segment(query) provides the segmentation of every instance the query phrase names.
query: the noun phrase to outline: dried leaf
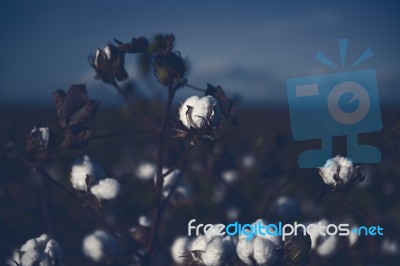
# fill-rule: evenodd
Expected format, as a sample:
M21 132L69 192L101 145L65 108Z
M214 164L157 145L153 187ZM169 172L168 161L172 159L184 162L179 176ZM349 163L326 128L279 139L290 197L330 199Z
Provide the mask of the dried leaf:
M238 124L237 112L232 101L226 97L225 93L222 88L221 86L212 86L211 84L207 84L207 88L205 92L205 96L210 95L214 97L218 102L220 106L221 111L227 121L233 124Z

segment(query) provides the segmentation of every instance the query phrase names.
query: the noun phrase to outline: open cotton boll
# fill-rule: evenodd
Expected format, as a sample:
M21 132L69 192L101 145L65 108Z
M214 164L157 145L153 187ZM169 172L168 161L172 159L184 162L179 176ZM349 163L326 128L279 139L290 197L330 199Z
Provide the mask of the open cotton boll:
M321 256L330 256L335 253L338 241L337 236L333 235L325 238L317 248L317 253Z
M400 247L399 243L395 240L389 238L385 238L382 242L382 244L381 249L383 254L391 256L398 256L399 253L400 255Z
M343 183L345 183L349 182L351 178L355 173L355 167L353 167L352 161L349 159L341 156L337 156L333 158L328 160L327 160L326 164L321 168L320 169L320 170L322 174L321 175L325 184L332 185L336 184L338 182L334 179L334 175L336 175L340 178Z
M325 237L327 236L323 236L318 232L323 231L323 227L325 227L328 225L328 221L326 219L322 219L322 220L315 222L311 223L315 225L316 226L310 226L310 227L307 231L307 232L310 236L311 240L311 249L315 249L317 246L317 241L319 237Z
M98 184L91 187L90 191L94 196L100 200L108 200L116 198L119 193L120 189L120 186L117 180L110 178L105 178L107 179L100 180Z
M275 244L270 240L261 236L256 236L249 240L244 237L239 238L239 241L236 247L237 254L241 261L248 265L253 265L254 260L258 265L267 266L273 265L277 260L277 256L275 248L276 248Z
M200 129L204 128L208 126L214 126L218 124L221 114L220 109L218 105L218 101L212 96L209 95L201 98L197 96L193 96L189 98L180 106L179 111L179 118L184 126L189 129L192 128Z
M212 232L206 236L199 236L194 240L190 246L189 251L191 252L193 259L199 262L203 265L208 266L216 266L225 265L230 257L234 254L235 250L235 245L233 240L230 236L226 237L216 236L216 232Z
M104 177L105 174L98 164L92 160L89 156L85 155L83 158L77 159L74 163L71 170L70 176L70 180L74 189L84 191L88 191L87 182L87 177L91 178L93 180Z
M63 256L63 252L61 246L54 240L50 239L47 235L44 234L37 238L28 240L25 244L22 245L20 249L16 254L18 256L13 255L13 259L21 266L37 266L35 265L44 266L55 266L59 264ZM8 265L16 265L15 263L11 264L8 261Z
M100 262L108 256L113 256L118 254L118 248L117 244L114 239L105 232L101 230L97 230L92 234L85 237L83 241L83 251L86 256L96 262Z
M135 172L135 174L139 179L144 181L151 180L151 179L154 175L156 171L156 165L152 163L147 162L143 162L139 164Z
M139 225L143 226L144 227L150 227L152 223L152 221L150 217L145 215L141 215L138 220Z
M229 170L222 172L222 174L221 175L223 180L227 183L231 184L235 182L239 179L239 175L238 171L234 170Z
M267 266L273 265L276 261L277 257L274 244L269 240L265 238L260 237L256 237L253 242L254 250L254 258L256 261L258 265Z
M179 237L175 239L171 247L171 256L173 260L176 264L181 265L185 262L185 258L184 255L186 255L189 251L190 238L184 236L183 237Z

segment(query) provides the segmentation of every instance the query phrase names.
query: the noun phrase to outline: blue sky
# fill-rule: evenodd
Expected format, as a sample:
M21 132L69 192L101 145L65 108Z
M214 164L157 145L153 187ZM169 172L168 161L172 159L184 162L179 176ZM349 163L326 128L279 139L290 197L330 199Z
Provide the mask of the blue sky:
M319 50L323 52L338 65L340 61L337 39L349 38L347 62L352 62L369 47L375 55L356 69L373 68L377 71L379 91L382 103L392 104L400 100L398 73L400 73L400 29L400 7L395 2L359 1L337 1L333 2L323 1L21 1L1 1L0 6L1 59L0 70L2 81L0 85L0 104L52 103L51 92L58 88L67 89L71 83L87 83L91 95L105 103L117 101L118 97L113 90L93 79L94 73L86 59L92 48L102 46L113 38L128 41L134 36L150 36L156 33L173 33L177 38L177 48L190 62L189 82L202 87L208 82L222 85L231 94L240 94L245 103L253 103L265 105L286 104L286 79L335 72L314 59L315 53ZM127 68L131 70L132 66L128 61Z

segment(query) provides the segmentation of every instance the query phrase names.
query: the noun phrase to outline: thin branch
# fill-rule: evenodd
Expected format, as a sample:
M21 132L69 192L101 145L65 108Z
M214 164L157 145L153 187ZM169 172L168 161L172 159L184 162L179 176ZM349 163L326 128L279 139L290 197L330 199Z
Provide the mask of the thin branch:
M192 85L187 83L184 83L184 86L197 91L203 92L207 91L206 90Z
M142 133L149 132L149 130L143 129L138 129L136 130L129 130L116 132L104 134L92 136L91 139L92 140L102 139L107 138L124 135L137 134Z
M180 183L181 183L183 175L184 175L184 171L186 167L186 162L187 156L184 156L184 163L182 166L181 170L178 175L178 177L176 181L171 188L167 196L161 203L160 208L160 212L162 212L164 210L168 203L171 198L175 192Z
M171 167L164 173L162 175L163 179L164 178L170 174L175 170L179 168L183 162L185 162L188 157L190 153L193 149L194 145L190 145L188 149L185 152L181 158Z
M156 131L154 132L159 132L159 130L157 126L147 117L138 109L135 103L129 96L126 92L122 90L118 83L114 80L113 81L111 84L123 97L128 103L134 112L139 115L144 122L152 129Z
M338 199L345 205L357 214L363 218L367 220L376 225L380 225L377 221L364 213L352 205L349 201L344 198L340 192L337 192L336 194ZM384 230L393 236L400 240L400 235L393 231L384 227Z

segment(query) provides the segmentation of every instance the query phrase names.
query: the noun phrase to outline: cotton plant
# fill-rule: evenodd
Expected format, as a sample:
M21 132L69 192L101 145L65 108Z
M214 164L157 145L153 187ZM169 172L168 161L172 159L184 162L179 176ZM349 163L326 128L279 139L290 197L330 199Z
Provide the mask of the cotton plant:
M19 250L14 252L13 257L7 261L7 265L12 266L57 266L62 265L63 254L63 250L59 243L51 238L45 234L43 234L36 238L31 239L21 246Z
M122 187L116 179L108 177L97 163L87 154L73 162L69 175L69 180L73 190L65 186L63 181L53 178L43 167L42 163L57 159L57 153L62 150L67 151L84 149L93 141L120 135L144 133L154 136L157 142L154 154L155 160L137 164L133 161L131 165L137 165L135 170L130 173L143 181L150 180L155 176L154 186L151 192L155 195L151 224L143 219L139 221L143 241L132 240L134 245L127 244L122 236L118 239L121 246L128 247L127 253L145 265L155 261L155 250L158 245L159 230L163 217L162 213L168 202L189 202L192 188L184 181L185 164L188 160L190 151L204 139L215 140L216 131L222 126L222 117L230 124L238 124L236 110L232 100L227 97L221 86L206 84L204 89L189 84L187 77L187 62L175 46L175 36L171 34L160 34L151 39L136 37L125 43L115 39L102 47L95 48L88 58L89 63L95 72L94 78L101 81L115 89L128 104L133 116L142 122L143 128L139 130L108 132L102 135L88 125L96 117L101 101L90 99L86 84L72 84L68 90L58 89L52 93L58 124L58 129L47 127L34 127L27 138L25 156L19 160L40 176L65 192L69 197L73 197L88 214L104 227L104 231L99 230L86 237L83 242L83 253L93 261L102 263L112 261L114 246L112 239L120 235L107 225L105 205L101 205L102 201L115 199L120 193ZM160 121L149 116L136 101L120 84L130 77L125 65L126 54L135 54L145 64L139 64L140 72L153 74L146 77L154 77L156 82L165 88L166 97L165 110ZM208 265L217 265L227 259L234 249L231 238L206 237L207 240L202 252L196 258L203 261ZM167 169L166 157L173 141L177 136L184 147L181 157ZM175 100L176 94L185 88L197 91L179 104ZM169 134L174 130L175 136ZM173 122L172 117L178 117Z

